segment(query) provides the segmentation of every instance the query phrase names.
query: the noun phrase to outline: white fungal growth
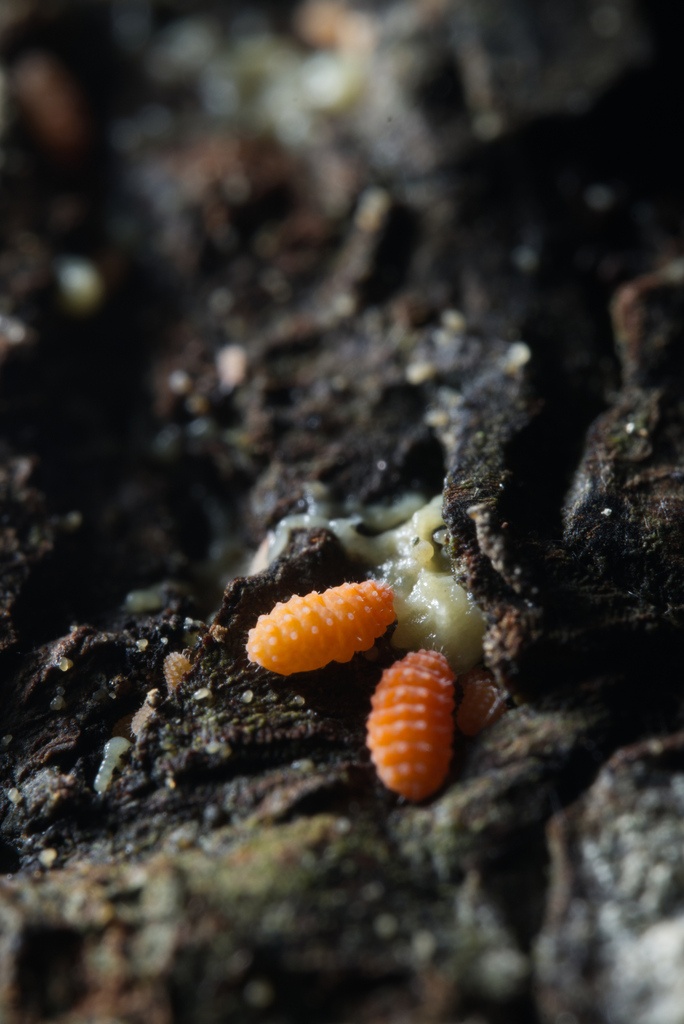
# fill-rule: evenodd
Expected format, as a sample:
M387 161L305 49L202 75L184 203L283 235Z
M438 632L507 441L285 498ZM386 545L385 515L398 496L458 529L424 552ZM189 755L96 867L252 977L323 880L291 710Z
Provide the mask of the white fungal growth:
M478 663L482 656L482 643L485 627L483 615L471 596L453 578L450 561L444 549L448 536L441 513L441 495L425 503L422 496L408 495L392 507L375 506L340 517L321 491L313 489L307 500L308 510L306 514L288 516L280 522L270 536L266 565L282 553L293 529L325 526L337 535L350 557L372 568L374 577L393 588L398 624L392 638L393 646L404 649L437 649L443 652L455 672L464 672ZM373 537L358 531L360 526L367 531L378 531Z
M131 746L131 742L122 737L114 737L105 744L102 761L94 782L94 790L100 794L104 793L110 785L114 772L120 768L120 763L124 753Z

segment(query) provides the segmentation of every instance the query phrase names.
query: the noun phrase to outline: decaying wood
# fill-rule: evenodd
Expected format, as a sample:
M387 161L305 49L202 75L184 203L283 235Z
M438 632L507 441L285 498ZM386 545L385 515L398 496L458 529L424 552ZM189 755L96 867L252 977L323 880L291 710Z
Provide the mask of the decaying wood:
M681 259L682 176L666 112L682 88L676 13L661 5L486 0L281 5L252 53L248 88L235 108L227 101L241 46L268 5L208 4L185 18L176 6L101 4L50 7L30 1L0 6L5 95L0 236L0 883L0 1018L12 1023L337 1022L674 1024L681 1020L684 883L681 868L683 586L684 282ZM281 517L324 502L342 511L442 490L453 570L486 614L485 662L511 694L509 713L474 739L458 741L446 787L422 805L406 805L378 783L364 741L371 692L396 653L388 633L369 654L315 672L279 678L246 660L246 631L280 599L365 577L327 528L297 529L274 564L250 575L250 557ZM93 116L96 142L62 162L25 116L13 72L31 52L66 69L74 117ZM261 76L331 56L364 82L358 103L311 113L310 132L255 105ZM64 258L81 254L97 287L65 302ZM175 652L191 667L168 689L163 661ZM290 77L267 95L293 95L289 115L307 113ZM112 738L111 776L95 781Z

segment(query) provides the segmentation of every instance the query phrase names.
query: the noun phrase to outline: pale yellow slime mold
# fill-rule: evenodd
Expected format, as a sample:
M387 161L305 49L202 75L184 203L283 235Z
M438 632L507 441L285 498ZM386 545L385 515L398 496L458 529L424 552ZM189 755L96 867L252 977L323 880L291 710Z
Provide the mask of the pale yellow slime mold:
M328 504L317 495L309 501L310 514L287 516L276 528L270 539L267 561L271 561L282 551L293 528L325 526L337 535L350 557L372 568L374 577L393 588L398 623L391 642L398 648L416 650L421 648L441 650L456 673L467 671L481 660L485 623L482 613L471 596L454 580L444 546L447 539L439 495L426 503L415 495L408 496L390 509L370 508L348 517L331 517ZM401 516L403 507L404 519L399 525L372 536L359 533L358 526L365 525L381 529L384 518Z

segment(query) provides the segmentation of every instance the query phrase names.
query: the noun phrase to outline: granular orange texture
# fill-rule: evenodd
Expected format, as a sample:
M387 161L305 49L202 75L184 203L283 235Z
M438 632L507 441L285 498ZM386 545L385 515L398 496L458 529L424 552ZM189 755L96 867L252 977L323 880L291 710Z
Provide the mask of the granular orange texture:
M368 650L394 619L393 594L391 589L373 580L360 583L347 583L319 594L315 591L303 597L295 596L285 603L278 602L270 614L260 616L255 627L249 631L247 649L249 660L280 674L284 675L321 668L332 661L348 662L357 651Z
M445 657L436 651L421 650L409 654L384 671L372 700L373 710L367 722L367 743L379 776L386 787L413 801L422 800L440 788L447 774L452 754L454 691L454 675Z
M163 670L167 685L170 691L174 690L179 684L184 676L192 667L191 662L182 654L178 652L172 652L164 660Z
M498 720L506 712L506 693L497 685L491 672L483 669L476 668L459 677L459 682L463 690L463 697L456 714L456 723L460 731L467 736L474 736L487 726Z

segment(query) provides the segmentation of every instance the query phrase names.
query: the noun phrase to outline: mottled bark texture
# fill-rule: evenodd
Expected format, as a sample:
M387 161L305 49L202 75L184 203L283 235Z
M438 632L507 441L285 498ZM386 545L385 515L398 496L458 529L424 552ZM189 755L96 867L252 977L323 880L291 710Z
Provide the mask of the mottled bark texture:
M676 4L571 0L434 0L418 3L40 3L0 3L2 138L0 244L0 1020L9 1024L252 1024L681 1024L683 1017L682 737L684 386L684 270L681 263L684 171L673 118L682 104L681 15ZM274 564L250 575L251 556L281 517L322 504L340 511L442 490L453 570L486 613L485 662L511 694L509 712L477 738L458 741L445 788L420 806L403 803L379 784L365 748L365 722L381 671L396 658L390 630L367 656L283 679L246 661L246 631L278 601L366 575L327 528L297 529ZM89 143L66 159L45 123L43 103ZM96 776L111 737L130 740L109 780ZM176 687L166 687L163 661L181 651L191 666ZM40 97L51 74L62 93Z

